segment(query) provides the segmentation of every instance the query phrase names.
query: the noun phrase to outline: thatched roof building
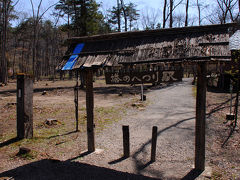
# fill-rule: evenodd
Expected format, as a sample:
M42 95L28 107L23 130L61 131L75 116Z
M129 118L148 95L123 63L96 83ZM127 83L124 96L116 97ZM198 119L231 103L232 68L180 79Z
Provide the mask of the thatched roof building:
M124 65L146 63L171 62L213 60L220 60L225 61L230 60L229 40L230 34L240 27L236 24L231 22L231 24L215 25L200 26L177 28L164 29L140 31L115 33L85 37L76 37L69 39L66 41L69 47L62 61L57 68L59 70L72 70L86 67L119 66Z

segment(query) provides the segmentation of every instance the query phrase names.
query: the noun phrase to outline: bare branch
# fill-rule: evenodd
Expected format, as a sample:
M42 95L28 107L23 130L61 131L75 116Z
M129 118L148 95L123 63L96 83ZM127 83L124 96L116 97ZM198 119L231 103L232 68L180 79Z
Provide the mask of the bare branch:
M35 18L35 13L33 4L32 0L30 0L31 6L32 6L33 18Z
M15 4L11 5L14 7L17 5L20 0L17 0Z
M183 0L181 0L174 6L173 7L173 12L181 3L182 5Z
M41 19L48 10L57 4L59 3L56 3L50 6L43 12L39 18L39 21Z
M36 17L38 20L40 9L42 2L42 0L40 0L40 2L38 6L37 13L37 17Z

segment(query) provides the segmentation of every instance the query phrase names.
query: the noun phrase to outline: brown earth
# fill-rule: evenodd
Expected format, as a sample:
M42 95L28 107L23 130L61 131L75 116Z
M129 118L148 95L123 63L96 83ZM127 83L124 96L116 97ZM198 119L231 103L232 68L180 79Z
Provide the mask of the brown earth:
M42 81L33 85L37 92L34 93L34 138L30 140L15 141L16 131L16 97L14 91L16 85L14 81L7 86L0 88L0 173L5 171L0 176L12 176L16 179L100 179L148 179L144 176L160 177L163 179L178 179L189 170L191 170L193 159L189 157L188 151L192 153L192 149L185 148L181 156L186 162L173 161L173 163L168 163L167 153L168 149L165 149L164 160L165 164L173 167L166 167L170 171L154 175L144 172L145 168L154 174L162 164L161 158L157 158L156 163L150 164L145 163L145 156L140 154L140 171L125 167L133 163L134 156L127 160L124 160L120 163L114 161L112 165L108 163L111 158L112 161L121 157L121 145L119 144L115 147L118 153L111 154L111 151L106 150L115 145L111 143L108 148L104 147L104 139L97 143L102 150L98 150L95 154L80 154L86 150L86 121L85 94L84 89L80 91L79 96L80 132L75 133L75 114L73 98L73 91L74 81L58 81L54 82L46 81ZM98 140L105 137L110 140L114 142L114 138L113 133L108 134L112 129L118 127L130 117L136 120L133 124L138 122L137 117L151 109L150 113L154 111L154 100L157 95L154 88L148 89L147 102L139 103L139 95L140 87L120 86L106 86L102 79L98 79L94 84L96 136ZM207 103L209 115L207 119L207 165L212 167L212 179L240 179L239 156L240 139L238 128L223 148L221 147L229 132L229 123L223 124L225 120L225 115L228 110L226 101L229 100L230 95L225 93L207 92ZM164 173L171 174L174 170L174 163L187 164L187 169L182 172L176 172L171 178L163 175ZM31 149L31 153L21 156L16 156L20 146ZM47 118L52 118L57 119L58 123L50 127L44 123ZM186 131L193 128L194 124L188 122ZM32 176L26 176L26 171L33 170ZM170 150L178 154L178 149L174 148ZM47 88L47 94L42 96L42 92ZM171 148L170 143L176 142L174 141L168 141L167 146ZM97 172L91 175L86 173L92 171ZM123 96L119 96L119 91L123 91ZM141 136L135 138L138 138L141 145ZM170 109L166 109L166 113L170 113ZM178 155L174 155L173 159L177 159ZM162 88L156 88L160 92ZM184 130L184 124L180 128ZM37 172L34 167L40 169ZM168 88L174 88L173 85ZM163 137L159 137L163 141Z
M239 127L240 125L238 117L238 125L232 135L230 136L233 125L233 121L226 121L226 114L230 114L230 101L231 97L230 93L218 92L210 89L207 93L207 99L208 121L207 150L209 153L210 158L209 159L209 163L213 170L212 175L212 179L233 179L240 180L240 134ZM235 92L233 95L233 106L235 103Z
M34 122L34 138L17 141L15 140L16 134L16 82L12 81L6 87L0 87L0 156L0 172L11 169L32 162L43 159L50 158L61 160L66 160L78 155L86 149L86 123L85 90L79 90L79 126L80 132L75 133L75 111L73 85L74 87L76 81L57 81L53 82L49 81L40 81L34 84L35 91L33 100ZM139 100L138 94L141 88L137 86L133 87L125 86L106 86L104 81L102 79L98 79L94 84L95 110L95 116L96 132L100 132L108 125L120 120L125 114L127 109L132 109L136 110L139 108L131 105ZM25 157L17 157L16 155L20 147L22 146L30 148L32 150L30 154ZM57 120L57 124L52 126L48 126L45 121L52 118ZM122 92L123 96L119 96L120 91ZM46 95L41 94L46 90Z

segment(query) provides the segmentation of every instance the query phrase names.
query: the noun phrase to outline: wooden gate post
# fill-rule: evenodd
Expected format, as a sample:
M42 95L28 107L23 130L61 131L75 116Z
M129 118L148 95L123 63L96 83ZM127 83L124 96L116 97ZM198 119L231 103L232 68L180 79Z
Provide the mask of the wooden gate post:
M203 62L198 64L197 71L198 74L197 79L197 88L196 107L196 116L195 143L195 169L202 171L204 171L205 167L205 134L206 114L206 88L207 84L206 75L206 71L207 71L205 62Z
M87 127L88 145L88 151L90 152L94 152L95 150L95 145L94 128L94 103L93 86L93 72L92 68L90 68L86 70L86 102L87 120Z
M31 76L22 74L18 74L17 77L17 138L21 139L26 138L32 138L33 136L33 80Z

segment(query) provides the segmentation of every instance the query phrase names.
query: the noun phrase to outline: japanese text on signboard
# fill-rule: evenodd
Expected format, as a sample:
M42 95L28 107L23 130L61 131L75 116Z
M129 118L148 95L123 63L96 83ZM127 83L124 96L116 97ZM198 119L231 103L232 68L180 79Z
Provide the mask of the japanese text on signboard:
M167 70L165 71L156 71L136 72L107 72L105 73L106 83L109 84L133 84L152 83L171 82L181 81L182 79L182 71L180 70L176 70L170 71L172 70Z

